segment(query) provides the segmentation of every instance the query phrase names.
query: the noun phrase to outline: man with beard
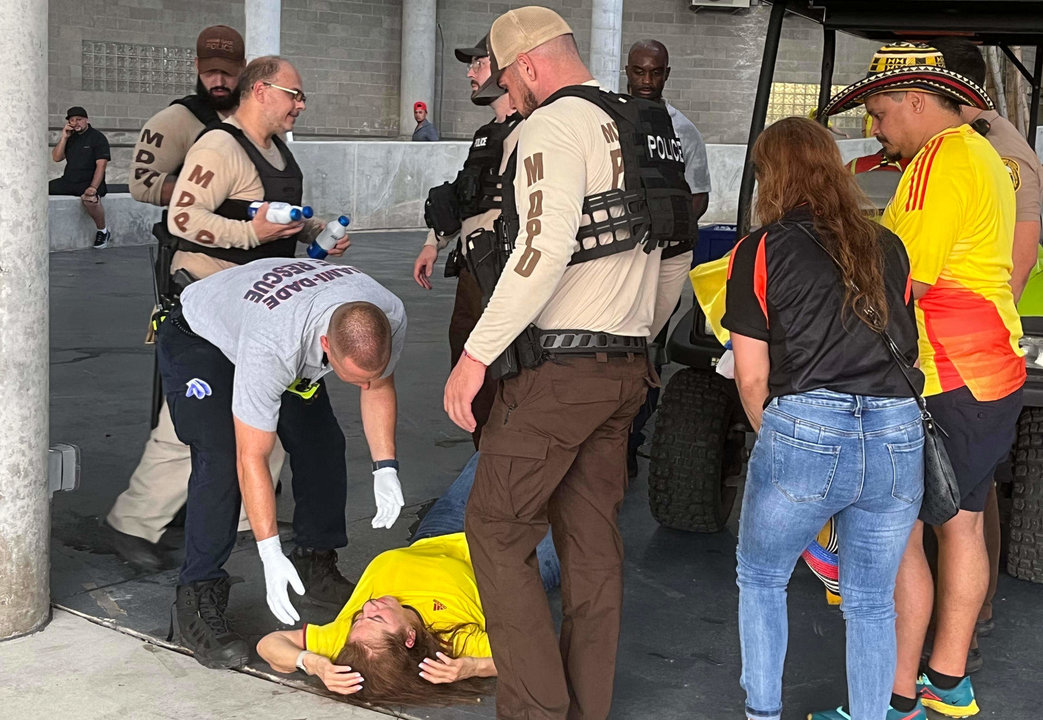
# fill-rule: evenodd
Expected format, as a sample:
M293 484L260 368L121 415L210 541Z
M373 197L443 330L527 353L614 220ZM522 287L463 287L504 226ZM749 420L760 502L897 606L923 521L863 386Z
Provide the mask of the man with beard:
M147 121L134 148L129 181L130 192L136 200L166 208L189 148L206 128L216 125L233 113L239 102L238 78L245 65L245 48L241 35L233 28L220 25L205 28L197 38L195 63L198 75L195 94L177 99ZM178 440L165 407L158 406L144 452L126 490L119 496L106 518L113 547L123 559L142 569L156 571L164 566L163 548L160 541L168 525L185 502L190 471L190 449ZM177 240L167 232L165 214L152 230L160 242L156 283L161 295L170 296L177 292L171 285L171 261ZM222 268L205 256L180 253L189 273L196 278L204 277ZM281 465L283 454L277 453L275 460Z
M287 583L313 604L340 609L354 588L338 571L336 549L347 544L344 513L345 469L343 437L336 424L322 378L336 359L332 351L311 346L307 358L291 358L284 369L297 365L300 376L283 381L281 374L240 387L238 363L235 388L250 402L276 411L240 429L238 413L234 436L219 430L221 418L203 407L210 396L211 378L188 374L188 391L196 400L170 405L178 436L190 442L192 459L185 530L186 559L179 574L174 616L181 641L207 667L235 667L248 659L248 645L228 627L225 616L230 582L222 569L235 541L235 524L227 524L229 503L240 503L235 477L237 463L251 525L264 566L269 607L287 625L299 619L288 598ZM268 203L302 204L303 177L294 157L279 137L291 131L306 102L301 77L292 64L277 56L262 56L247 64L240 77L241 102L234 114L201 136L189 151L173 190L167 228L178 240L174 267L223 269L260 260L269 261L245 298L272 309L330 275L290 282L289 278L313 267L292 263L297 242L309 243L324 227L319 220L278 224L267 220ZM365 434L370 443L378 508L383 489L401 497L394 454L394 387L389 382L363 386L362 412ZM271 458L277 431L288 444L294 476L294 549L288 558L283 555L276 525ZM221 346L229 358L263 358L288 351L279 338L259 330L249 343L232 329L234 353ZM184 390L171 387L160 346L165 396L184 400ZM392 514L379 512L373 526L391 527L401 502ZM328 254L341 255L349 242L346 236ZM252 216L249 209L252 201L264 201ZM176 310L162 327L177 320ZM287 258L287 264L271 264L277 258ZM181 369L194 360L187 355Z
M705 146L701 134L691 121L662 97L664 87L670 73L668 49L658 41L649 39L636 42L630 48L625 72L627 79L627 92L632 95L664 104L668 110L676 135L681 141L685 164L685 178L692 193L693 221L697 223L708 207L708 196L711 185ZM657 407L660 392L658 388L650 388L646 400L634 420L628 441L628 454L627 458L628 476L632 479L638 475L637 450L646 441L642 429ZM665 347L668 329L668 322L653 342L656 349ZM659 358L655 358L657 373L663 369Z
M429 195L425 216L431 229L414 264L413 277L422 288L430 289L432 275L439 250L456 241L446 266L446 277L457 276L457 290L448 332L452 367L462 354L464 344L482 312L483 298L481 289L464 261L467 238L476 232L492 233L501 208L500 183L503 167L515 146L522 118L512 109L509 96L491 79L492 63L484 36L475 47L455 49L457 59L468 66L467 76L472 88L471 100L477 105L489 105L495 114L494 118L476 131L464 166L453 183L434 188ZM477 425L472 435L476 450L495 392L496 382L488 377L471 406Z
M497 715L502 718L606 718L610 710L623 596L623 548L617 520L626 485L626 437L633 418L657 378L647 359L647 338L656 336L674 308L689 269L691 205L680 145L664 107L601 90L582 61L571 29L558 13L538 5L507 11L492 24L488 47L499 68L498 81L524 118L517 146L503 177L501 226L512 253L502 263L490 299L445 387L443 406L457 426L473 432L472 402L491 365L501 379L481 442L481 453L466 513L466 532L498 674ZM560 642L538 572L536 549L550 526L562 563L562 618ZM483 255L472 252L476 274L485 291Z
M218 124L233 113L239 102L238 78L246 64L244 43L240 34L231 27L220 25L205 28L197 38L195 63L198 74L195 94L177 99L147 121L134 148L129 181L130 192L136 200L166 208L189 149L205 129ZM164 549L160 541L168 525L185 502L191 466L189 448L178 440L165 407L159 405L152 422L154 426L138 465L130 479L128 488L117 499L106 519L113 547L123 559L142 569L155 572L164 566ZM177 240L167 232L165 214L152 230L160 243L156 282L161 295L171 296L177 293L171 284L171 260ZM201 255L181 253L181 263L194 278L204 277L226 266ZM273 461L281 465L283 457L280 449Z
M52 159L56 162L66 161L66 168L61 178L52 179L49 183L49 195L79 195L83 207L95 223L97 229L93 245L97 250L106 247L112 235L105 225L105 215L100 199L106 194L105 169L111 158L109 144L105 136L89 124L86 110L78 106L69 108L61 137L52 152Z

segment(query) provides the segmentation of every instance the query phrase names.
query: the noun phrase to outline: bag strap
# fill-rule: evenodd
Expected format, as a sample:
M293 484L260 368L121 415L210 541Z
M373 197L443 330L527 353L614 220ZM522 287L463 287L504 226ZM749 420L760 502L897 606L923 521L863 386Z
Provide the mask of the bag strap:
M947 436L944 430L936 424L926 405L925 401L913 383L908 371L909 366L892 337L887 333L886 328L875 332L880 336L887 347L895 363L912 392L920 411L924 423L931 428L936 428ZM803 232L825 252L838 268L842 270L842 266L833 254L821 241L816 235L809 231L803 223L796 223L796 227ZM867 304L865 310L866 315L871 319L878 315L874 307ZM851 289L857 293L859 289L853 282L849 282ZM787 228L792 226L779 222L780 226Z

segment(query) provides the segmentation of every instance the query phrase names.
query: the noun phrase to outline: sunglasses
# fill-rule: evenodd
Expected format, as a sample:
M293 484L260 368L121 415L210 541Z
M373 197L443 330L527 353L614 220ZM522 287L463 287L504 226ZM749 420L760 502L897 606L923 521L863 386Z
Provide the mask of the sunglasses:
M304 92L300 90L283 87L267 81L263 81L263 84L270 87L281 90L291 95L296 102L306 103L306 96Z

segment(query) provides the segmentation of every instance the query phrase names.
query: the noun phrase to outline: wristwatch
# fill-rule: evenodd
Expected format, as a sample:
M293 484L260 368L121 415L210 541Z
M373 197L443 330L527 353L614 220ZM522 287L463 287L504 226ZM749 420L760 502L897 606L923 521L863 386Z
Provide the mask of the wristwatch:
M298 654L296 661L296 668L308 675L307 670L304 664L304 658L308 655L313 653L309 653L311 651L303 650Z
M392 468L396 470L396 473L399 469L399 462L395 459L382 459L384 460L379 460L372 463L372 469L374 472L383 468Z

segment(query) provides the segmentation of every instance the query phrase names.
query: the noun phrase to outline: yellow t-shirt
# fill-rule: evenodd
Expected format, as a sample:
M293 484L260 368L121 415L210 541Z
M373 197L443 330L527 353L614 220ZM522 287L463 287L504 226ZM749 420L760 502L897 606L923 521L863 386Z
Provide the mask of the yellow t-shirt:
M353 617L369 599L390 595L416 610L428 626L435 630L444 630L463 624L474 624L455 633L453 644L454 656L491 657L492 653L485 627L485 618L465 537L463 532L419 540L409 547L390 550L379 555L368 565L349 600L334 621L324 626L306 625L304 631L305 649L334 660L343 648L349 633Z
M983 402L1003 398L1023 385L1027 373L1018 342L1023 332L1009 283L1011 277L1015 198L1010 176L992 145L966 124L937 133L920 151L906 169L881 221L905 242L910 261L912 279L932 286L916 303L921 368L926 376L925 397L967 386L975 398Z

